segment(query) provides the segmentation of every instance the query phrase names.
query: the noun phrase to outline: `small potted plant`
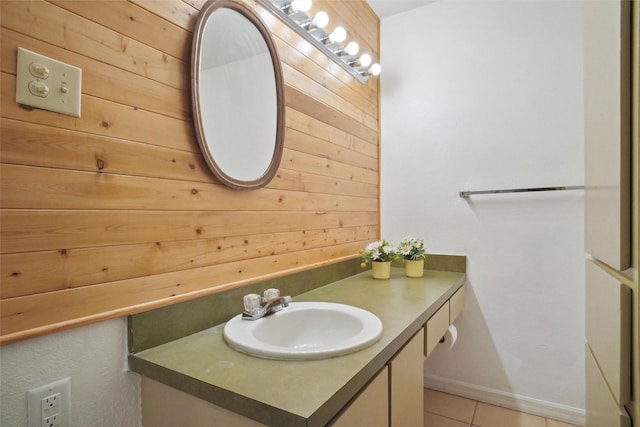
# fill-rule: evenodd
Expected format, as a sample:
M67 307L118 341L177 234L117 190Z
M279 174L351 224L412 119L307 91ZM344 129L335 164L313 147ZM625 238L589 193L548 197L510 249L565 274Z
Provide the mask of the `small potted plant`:
M385 239L368 244L361 252L363 261L361 265L364 268L369 261L372 265L373 278L378 279L390 279L390 272L391 262L399 257L398 255L397 248Z
M423 277L424 271L424 261L427 256L427 253L422 239L411 237L405 237L399 244L397 249L399 254L403 259L405 263L405 273L407 277Z

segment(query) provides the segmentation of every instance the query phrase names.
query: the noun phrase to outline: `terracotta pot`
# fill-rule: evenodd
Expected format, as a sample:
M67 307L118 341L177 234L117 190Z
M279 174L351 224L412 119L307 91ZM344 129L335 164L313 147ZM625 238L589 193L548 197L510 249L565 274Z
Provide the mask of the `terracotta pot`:
M424 259L420 260L405 260L405 275L408 277L423 277L424 271Z
M373 279L389 279L390 277L391 266L391 262L385 262L374 261L372 264Z

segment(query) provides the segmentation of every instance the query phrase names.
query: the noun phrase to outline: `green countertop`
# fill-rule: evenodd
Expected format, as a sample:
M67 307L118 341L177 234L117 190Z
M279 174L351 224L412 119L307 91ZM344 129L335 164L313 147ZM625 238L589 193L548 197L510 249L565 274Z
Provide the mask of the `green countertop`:
M457 272L426 270L424 278L406 278L402 268L393 268L391 280L374 280L370 270L293 297L293 301L323 301L344 303L365 309L377 315L383 323L383 335L376 344L355 353L329 359L304 361L282 361L262 359L237 352L226 345L222 335L224 324L130 355L129 359L132 370L150 378L270 426L325 426L389 360L464 283L466 274Z

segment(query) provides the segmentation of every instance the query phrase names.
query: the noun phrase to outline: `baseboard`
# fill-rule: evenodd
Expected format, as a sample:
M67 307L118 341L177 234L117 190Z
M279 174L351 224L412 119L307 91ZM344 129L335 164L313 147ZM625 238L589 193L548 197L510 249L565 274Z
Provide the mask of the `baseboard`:
M555 403L515 394L467 383L440 377L433 375L425 374L425 387L436 390L468 398L490 404L553 419L580 426L585 426L585 410Z

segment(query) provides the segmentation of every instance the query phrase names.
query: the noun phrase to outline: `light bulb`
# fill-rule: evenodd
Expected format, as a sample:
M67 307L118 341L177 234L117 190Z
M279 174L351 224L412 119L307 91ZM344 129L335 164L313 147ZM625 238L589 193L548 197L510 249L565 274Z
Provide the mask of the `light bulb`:
M347 44L344 50L347 54L353 56L357 54L359 50L359 46L357 42L353 41L351 41L351 42Z
M315 27L319 28L323 28L327 25L329 21L329 17L327 13L323 11L319 11L315 16L313 19L312 23Z
M375 63L372 66L371 64L370 71L369 69L371 75L374 76L378 76L381 72L381 67L379 64Z
M330 35L329 38L330 41L333 42L341 43L342 42L346 39L347 33L345 29L341 27L336 27Z
M370 55L365 53L366 54L361 55L359 61L361 66L362 65L363 67L367 67L371 64L372 60L371 56Z
M293 0L291 3L291 9L295 11L299 11L306 12L311 8L312 4L312 0Z

